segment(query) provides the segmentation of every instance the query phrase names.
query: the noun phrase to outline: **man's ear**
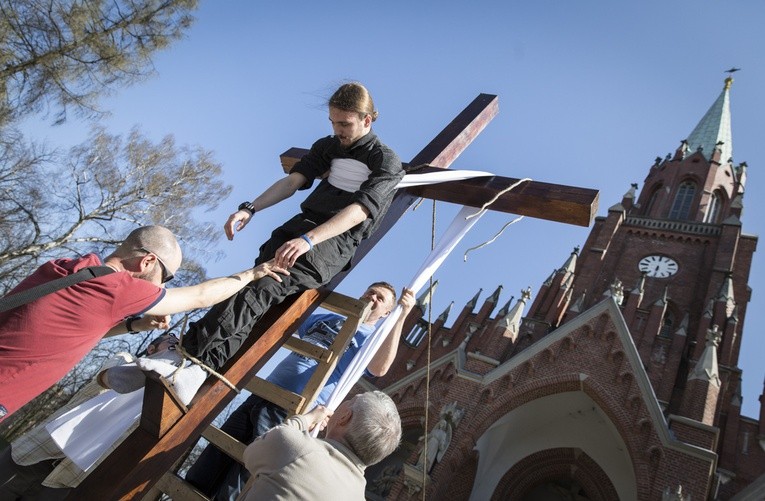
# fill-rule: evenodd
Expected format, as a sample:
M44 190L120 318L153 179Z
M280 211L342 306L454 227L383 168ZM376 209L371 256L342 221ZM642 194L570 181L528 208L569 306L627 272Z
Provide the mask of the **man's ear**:
M352 420L353 414L353 410L351 406L345 406L341 411L339 417L337 411L334 416L338 420L338 424L345 426Z
M140 272L142 273L148 270L151 266L155 266L156 257L152 254L147 254L142 256L139 264L140 268Z

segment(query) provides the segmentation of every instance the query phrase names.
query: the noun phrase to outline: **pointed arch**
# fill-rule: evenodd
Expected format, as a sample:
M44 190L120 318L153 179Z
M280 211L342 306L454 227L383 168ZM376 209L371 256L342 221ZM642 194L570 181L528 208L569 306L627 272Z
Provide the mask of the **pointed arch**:
M405 336L404 340L406 344L410 346L415 348L419 346L422 341L426 336L428 332L428 327L427 322L422 320L418 320L415 324L410 332Z
M675 329L677 324L675 315L671 309L667 308L665 312L664 317L662 321L662 325L659 332L659 336L670 338Z
M669 219L674 219L685 220L689 219L690 211L696 192L696 183L692 181L688 180L681 183L678 189L669 214Z
M653 213L659 205L659 200L663 192L664 192L662 183L658 183L652 187L649 198L644 210L644 216L651 217L651 216L656 217L659 215Z
M703 222L716 224L720 221L720 217L724 203L724 194L720 189L716 189L710 196Z

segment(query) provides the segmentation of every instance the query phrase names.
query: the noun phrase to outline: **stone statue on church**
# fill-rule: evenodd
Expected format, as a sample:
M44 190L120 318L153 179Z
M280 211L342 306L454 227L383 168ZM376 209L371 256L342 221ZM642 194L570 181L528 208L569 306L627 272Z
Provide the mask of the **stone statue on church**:
M436 425L427 435L417 461L416 467L430 473L433 467L436 463L441 461L451 442L453 430L456 428L464 413L463 409L457 407L456 402L454 402L445 406L440 413L440 420Z

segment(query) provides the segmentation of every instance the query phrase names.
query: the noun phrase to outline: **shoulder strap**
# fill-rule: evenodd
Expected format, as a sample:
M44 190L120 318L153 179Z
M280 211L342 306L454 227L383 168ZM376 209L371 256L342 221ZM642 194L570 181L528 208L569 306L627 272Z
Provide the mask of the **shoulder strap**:
M62 289L83 281L113 273L116 270L107 266L94 266L84 268L74 273L36 286L29 289L6 296L0 299L0 313L20 306Z

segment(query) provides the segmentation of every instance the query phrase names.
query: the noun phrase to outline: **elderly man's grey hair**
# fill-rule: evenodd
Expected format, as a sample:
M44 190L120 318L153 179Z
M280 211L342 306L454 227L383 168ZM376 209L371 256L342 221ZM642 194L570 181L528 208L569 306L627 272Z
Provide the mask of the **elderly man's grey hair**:
M389 396L379 391L371 391L357 395L352 405L353 415L345 439L362 462L368 466L378 463L390 454L398 447L402 433L401 421L395 404Z

